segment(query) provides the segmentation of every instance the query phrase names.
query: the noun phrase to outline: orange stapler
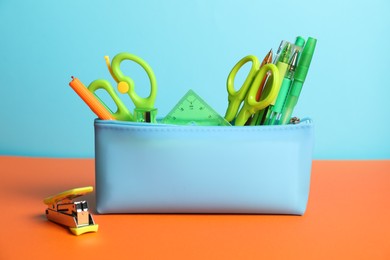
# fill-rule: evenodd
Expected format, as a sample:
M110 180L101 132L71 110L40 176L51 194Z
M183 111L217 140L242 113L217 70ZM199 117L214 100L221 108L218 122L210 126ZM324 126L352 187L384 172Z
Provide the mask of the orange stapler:
M87 201L78 201L74 202L73 199L77 198L93 191L92 185L87 187L77 188L65 191L56 195L44 199L44 203L49 207L46 210L46 215L49 220L60 224L69 227L71 232L76 235L80 235L87 232L97 232L98 226L94 221L92 215L89 213Z

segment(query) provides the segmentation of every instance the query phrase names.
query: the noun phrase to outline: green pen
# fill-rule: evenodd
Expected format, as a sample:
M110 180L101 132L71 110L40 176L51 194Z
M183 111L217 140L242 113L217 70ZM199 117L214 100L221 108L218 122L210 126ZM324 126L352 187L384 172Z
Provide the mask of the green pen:
M284 78L278 95L276 100L275 105L270 108L271 112L270 116L266 119L265 125L274 125L280 118L283 106L285 101L292 82L297 63L299 50L295 50L295 51L293 55L290 60L288 69Z
M294 53L289 62L289 66L281 85L275 104L270 108L271 110L264 124L267 125L272 125L276 124L280 119L282 110L293 80L293 78L301 51L305 43L305 39L299 35L295 40L294 47Z
M295 41L295 45L301 48L303 48L305 43L305 39L303 37L299 36L298 35Z
M286 102L283 108L282 113L281 120L280 118L279 124L285 124L289 123L292 113L298 101L298 99L308 72L310 65L315 49L317 40L315 38L309 37L304 48L297 67L296 71L294 75L294 79L292 84L291 89L287 97Z

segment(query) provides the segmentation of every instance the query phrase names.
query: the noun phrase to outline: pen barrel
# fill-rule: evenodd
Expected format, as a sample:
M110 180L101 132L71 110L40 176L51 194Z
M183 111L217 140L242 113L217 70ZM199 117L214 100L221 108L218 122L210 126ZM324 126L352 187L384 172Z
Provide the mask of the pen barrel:
M293 85L292 83L291 89L288 95L290 96L294 96L298 98L299 98L303 85L303 81L295 80L294 79Z
M299 95L302 88L303 82L295 81L294 81L291 87L291 89L286 99L286 101L283 108L282 113L281 120L280 118L279 124L288 124L294 109L298 101Z
M274 105L279 94L281 87L282 83L282 79L284 79L284 77L288 69L289 65L287 63L281 62L277 62L276 66L278 69L279 73L280 83L276 86L277 90L277 94L276 98L272 101L270 105Z
M251 126L256 125L260 125L261 121L266 113L267 112L266 109L264 109L259 111L258 111L254 114L250 124Z
M297 103L299 97L293 96L291 98L287 100L286 106L284 110L282 112L282 116L279 122L279 124L288 124L291 118L294 108Z
M270 107L270 111L267 111L270 113L267 113L266 118L265 125L274 124L276 118L282 111L288 95L292 80L288 78L284 78L278 95L274 105Z
M284 78L282 84L277 98L275 104L272 108L272 111L278 113L280 113L282 110L288 94L291 84L292 80L288 78Z
M294 76L294 80L299 81L301 81L303 83L305 80L309 70L309 67L303 66L298 66L295 72Z

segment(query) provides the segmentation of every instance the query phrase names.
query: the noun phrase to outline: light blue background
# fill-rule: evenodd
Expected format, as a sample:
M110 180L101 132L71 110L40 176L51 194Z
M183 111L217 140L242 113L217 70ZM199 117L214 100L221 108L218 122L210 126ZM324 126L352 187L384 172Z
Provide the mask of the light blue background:
M156 105L161 116L167 114L175 103L191 88L220 113L224 115L227 104L226 78L234 64L245 55L252 54L262 58L270 48L276 49L282 39L293 41L297 35L314 37L318 39L317 47L310 71L294 114L301 117L310 116L316 121L316 144L314 158L319 159L390 159L389 99L390 87L388 82L390 53L389 41L390 37L390 2L386 0L359 1L353 0L315 1L311 0L291 1L283 0L271 1L181 0L145 1L92 0L88 1L30 1L0 0L0 85L1 89L0 100L0 154L11 155L60 157L94 157L93 120L95 116L68 85L73 74L87 84L99 77L112 80L105 66L103 55L113 56L122 51L134 53L148 62L154 70L157 78L159 89ZM145 75L135 71L134 75L140 95L146 96L149 91Z

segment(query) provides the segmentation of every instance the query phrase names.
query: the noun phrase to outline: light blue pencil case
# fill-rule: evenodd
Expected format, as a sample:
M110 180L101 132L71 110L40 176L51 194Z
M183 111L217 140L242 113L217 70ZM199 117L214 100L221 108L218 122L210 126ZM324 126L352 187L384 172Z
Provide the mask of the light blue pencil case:
M309 192L314 139L313 132L313 122L309 119L303 120L297 125L232 127L226 126L181 126L113 121L105 121L96 119L95 125L96 199L97 213L235 213L252 214L286 214L303 215L306 209Z

